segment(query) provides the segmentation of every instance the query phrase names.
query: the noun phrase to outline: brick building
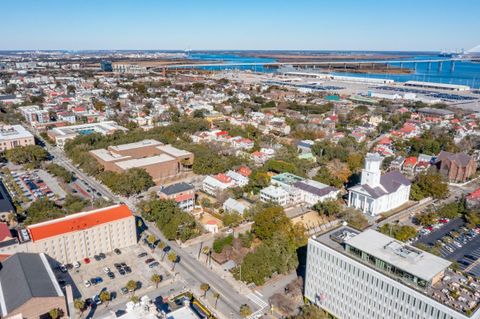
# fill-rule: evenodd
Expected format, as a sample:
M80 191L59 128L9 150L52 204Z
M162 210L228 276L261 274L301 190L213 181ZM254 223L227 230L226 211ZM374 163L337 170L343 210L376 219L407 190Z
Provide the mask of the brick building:
M436 164L438 169L440 173L447 177L450 182L464 182L474 177L477 168L477 164L473 158L464 153L452 153L444 151L441 151L436 160Z
M99 149L90 151L90 154L103 166L105 170L117 172L123 172L132 168L143 168L149 173L157 184L166 179L174 177L181 172L190 171L193 164L194 156L192 153L178 149L170 145L166 145L155 140L144 140L139 142L114 146L110 146L106 149Z

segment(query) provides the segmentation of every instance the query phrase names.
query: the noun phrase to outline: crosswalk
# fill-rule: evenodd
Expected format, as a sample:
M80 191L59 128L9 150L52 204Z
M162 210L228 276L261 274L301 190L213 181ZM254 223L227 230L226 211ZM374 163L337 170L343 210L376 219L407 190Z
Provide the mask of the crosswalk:
M261 308L246 318L248 319L253 319L260 318L264 312L265 308L269 306L269 304L262 299L262 295L257 291L255 291L251 293L246 296L254 303L260 307Z

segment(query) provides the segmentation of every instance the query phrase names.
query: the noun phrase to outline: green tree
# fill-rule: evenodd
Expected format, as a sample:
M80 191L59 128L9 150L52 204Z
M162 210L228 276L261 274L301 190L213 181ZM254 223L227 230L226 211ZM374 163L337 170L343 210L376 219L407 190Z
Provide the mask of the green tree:
M46 160L49 154L46 150L39 146L35 145L29 145L27 146L20 146L10 149L5 152L5 157L10 161L15 164L26 164L30 167L34 168L38 167L41 162Z
M152 251L153 251L155 247L154 245L157 240L157 238L153 235L151 234L147 236L147 241L150 245L152 248L153 246Z
M59 206L54 202L48 199L41 198L31 203L31 204L27 209L26 213L27 217L24 224L29 225L45 221L50 220L64 216L64 214Z
M159 242L157 246L162 252L163 253L161 261L163 261L166 253L165 249L167 246L165 242L161 241L162 242Z
M431 197L435 199L439 199L444 198L448 195L448 184L446 183L441 175L435 172L427 172L418 175L411 188L411 194L410 196L412 200L420 200L427 197Z
M299 314L289 317L287 318L290 319L327 319L329 318L328 314L316 306L312 304L309 304L302 306L300 311Z
M263 171L254 170L249 177L249 181L247 185L243 189L247 192L252 192L255 194L259 193L260 190L268 186L270 182L270 177L267 172Z
M478 227L480 224L480 215L479 211L473 211L473 210L466 213L465 218L468 224L471 228Z
M382 225L379 229L379 231L396 239L402 241L406 241L410 239L415 237L417 234L417 232L415 228L411 226L405 225L401 225L403 226L388 224L389 223Z
M74 308L78 310L80 312L80 316L82 315L84 310L85 310L85 301L81 299L75 299L74 302Z
M110 299L111 301L111 295L109 291L104 290L102 291L101 291L99 295L99 299L104 303L105 303L105 307L107 307L109 303Z
M252 311L249 305L245 304L244 304L240 306L239 312L241 316L245 318L246 317L250 316L252 313Z
M63 315L63 311L61 309L57 308L54 308L50 310L49 313L48 313L51 319L57 319L62 317Z
M168 260L172 263L172 268L171 270L173 271L178 260L178 257L176 253L172 251L170 251L167 256Z
M139 303L140 302L140 298L138 296L134 295L132 295L130 299L130 301L131 301L135 304Z
M232 246L233 240L233 235L229 235L227 236L219 237L214 240L213 245L213 251L215 251L217 253L221 253L226 246Z
M200 290L203 291L203 297L205 297L207 292L210 290L210 285L207 283L204 283L200 284Z
M224 225L228 227L235 227L239 225L243 220L243 216L236 212L224 212L222 215L222 220Z
M342 209L338 201L331 199L330 199L320 202L319 202L313 206L313 209L319 213L319 214L329 216L335 216L339 215Z
M132 280L129 280L126 285L126 287L128 290L128 291L132 292L132 295L134 295L135 291L136 290L138 286L136 281Z
M152 282L152 283L156 284L155 285L157 289L159 284L162 280L162 276L158 274L153 274L150 279Z
M265 208L258 212L253 216L254 225L252 226L252 230L256 235L256 236L262 240L271 239L275 233L282 231L286 231L291 225L290 219L286 216L284 212L282 207L278 206L271 206Z
M417 214L415 217L418 223L423 226L432 225L436 223L438 219L438 215L433 212L427 212L429 213Z
M215 302L214 307L216 310L217 306L218 300L220 297L220 293L216 292L214 292L213 295L214 299L215 297Z
M50 163L50 164L46 166L46 170L51 174L54 176L61 178L63 182L68 183L70 183L74 178L73 174L65 168L64 167L54 163Z

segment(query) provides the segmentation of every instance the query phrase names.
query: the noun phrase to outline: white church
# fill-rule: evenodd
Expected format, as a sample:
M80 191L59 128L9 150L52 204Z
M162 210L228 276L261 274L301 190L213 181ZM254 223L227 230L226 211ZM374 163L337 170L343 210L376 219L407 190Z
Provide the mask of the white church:
M369 215L376 216L382 213L396 208L407 202L409 198L411 182L398 171L394 171L381 175L381 164L384 158L377 153L368 153L365 159L365 167L362 171L361 176L361 183L349 189L348 206L356 208Z

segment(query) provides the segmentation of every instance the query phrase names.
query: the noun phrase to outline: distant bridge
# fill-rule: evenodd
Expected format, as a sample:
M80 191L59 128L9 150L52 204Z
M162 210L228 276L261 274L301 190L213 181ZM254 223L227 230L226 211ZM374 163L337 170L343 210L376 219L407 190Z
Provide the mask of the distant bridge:
M465 58L444 58L440 59L407 60L370 60L348 61L340 61L298 62L258 62L220 63L172 64L156 67L156 69L183 69L194 68L217 67L234 67L253 66L251 67L260 66L286 66L290 65L299 66L341 66L367 64L399 64L403 67L403 64L434 63L442 64L446 62L468 61L471 59Z

